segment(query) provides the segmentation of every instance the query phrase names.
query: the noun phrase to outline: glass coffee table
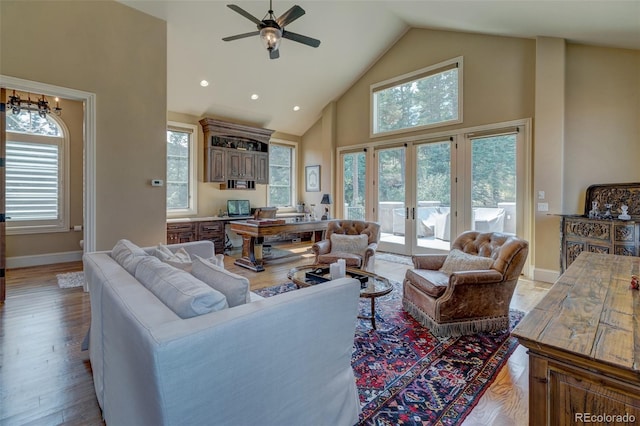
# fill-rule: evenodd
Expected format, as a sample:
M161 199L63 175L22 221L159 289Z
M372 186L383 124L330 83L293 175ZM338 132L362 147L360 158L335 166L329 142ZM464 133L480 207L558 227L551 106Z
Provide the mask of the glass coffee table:
M372 328L376 330L375 309L375 299L390 293L394 289L389 280L376 274L364 271L354 268L346 268L346 275L360 281L360 298L370 298L371 316L359 316L359 318L371 320ZM298 288L314 286L330 280L329 268L328 265L307 265L293 268L288 272L288 277Z

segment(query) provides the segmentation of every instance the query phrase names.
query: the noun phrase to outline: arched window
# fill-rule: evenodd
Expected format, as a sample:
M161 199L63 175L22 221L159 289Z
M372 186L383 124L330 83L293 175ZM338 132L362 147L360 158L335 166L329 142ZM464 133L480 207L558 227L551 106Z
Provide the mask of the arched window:
M6 151L6 200L7 234L39 233L68 231L68 199L66 161L68 138L63 124L50 115L42 117L33 111L22 111L18 114L6 113L6 130L7 134Z

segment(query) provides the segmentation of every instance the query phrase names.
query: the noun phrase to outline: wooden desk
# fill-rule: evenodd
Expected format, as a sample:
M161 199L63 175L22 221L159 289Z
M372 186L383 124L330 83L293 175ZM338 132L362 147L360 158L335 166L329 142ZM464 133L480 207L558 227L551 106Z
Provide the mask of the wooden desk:
M230 229L239 235L243 238L242 253L242 257L236 260L235 264L249 269L258 272L264 271L261 247L264 237L275 235L285 232L314 232L314 240L318 241L322 239L324 234L330 221L315 221L297 222L281 224L255 224L242 221L230 222ZM256 250L256 245L261 248Z
M563 274L537 306L525 316L513 333L529 351L529 425L563 425L587 423L584 418L588 415L632 416L640 422L640 301L640 292L629 288L631 275L639 272L640 258L582 252ZM622 424L630 424L612 418L599 424L613 424L616 420Z

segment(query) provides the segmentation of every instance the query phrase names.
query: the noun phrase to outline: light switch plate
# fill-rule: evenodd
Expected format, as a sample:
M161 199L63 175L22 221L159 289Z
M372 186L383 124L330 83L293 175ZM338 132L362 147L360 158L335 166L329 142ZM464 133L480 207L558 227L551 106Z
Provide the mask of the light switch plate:
M549 211L549 204L547 203L538 203L538 211L541 212L545 212Z

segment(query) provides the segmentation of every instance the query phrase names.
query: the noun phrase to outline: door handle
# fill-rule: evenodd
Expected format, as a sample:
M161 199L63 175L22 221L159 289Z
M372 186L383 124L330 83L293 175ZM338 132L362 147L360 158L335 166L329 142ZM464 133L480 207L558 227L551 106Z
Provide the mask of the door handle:
M405 209L406 210L405 217L407 221L409 218L409 209L407 206Z
M412 219L415 220L415 207L413 207L412 210Z

